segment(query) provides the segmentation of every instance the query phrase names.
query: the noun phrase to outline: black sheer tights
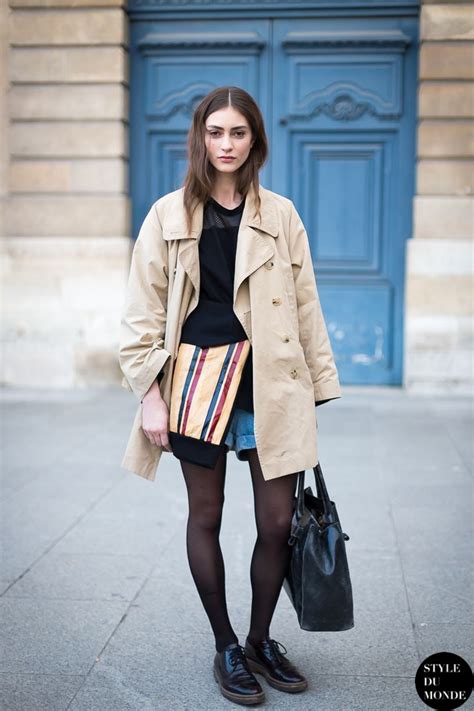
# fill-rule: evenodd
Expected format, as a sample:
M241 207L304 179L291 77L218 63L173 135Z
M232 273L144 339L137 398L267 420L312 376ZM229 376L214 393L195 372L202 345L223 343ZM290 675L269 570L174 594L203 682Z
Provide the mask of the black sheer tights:
M187 552L191 572L203 605L210 621L215 638L216 648L219 651L229 644L238 640L229 620L225 596L225 574L223 557L219 541L224 495L224 487L226 467L226 455L222 454L213 471L181 460L181 466L187 487L189 507L186 538Z
M252 601L250 625L248 636L251 641L259 641L269 635L270 623L278 600L288 563L291 549L288 543L291 524L293 500L296 488L298 473L293 473L266 481L263 477L256 449L251 449L249 453L249 462L252 479L257 537L252 557L250 573L252 588Z
M181 460L181 466L187 487L189 507L186 538L187 553L191 572L204 608L208 616L215 638L216 649L220 651L229 644L238 640L229 619L225 595L225 571L219 536L221 526L226 468L226 454L219 458L214 471ZM297 473L264 481L256 449L248 450L254 497L255 517L258 535L253 552L250 571L252 590L252 600L250 626L248 635L251 641L257 641L269 636L270 623L281 589L289 557L290 550L287 543L290 531L293 498L297 479Z

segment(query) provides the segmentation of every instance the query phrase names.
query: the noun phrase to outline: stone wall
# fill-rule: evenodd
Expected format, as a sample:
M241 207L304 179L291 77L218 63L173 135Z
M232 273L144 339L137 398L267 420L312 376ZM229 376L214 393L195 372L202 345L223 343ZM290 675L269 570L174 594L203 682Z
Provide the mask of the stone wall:
M8 24L9 35L7 104L9 131L6 177L2 182L6 237L3 243L4 292L2 380L7 384L64 387L105 384L119 381L117 357L119 318L130 253L130 224L128 190L128 18L119 0L13 0L10 4Z
M131 248L130 208L128 195L128 19L121 0L11 0L9 8L1 5L0 40L0 228L6 235L2 242L3 299L2 304L2 382L12 385L71 387L120 382L117 355L119 321ZM473 382L472 320L473 128L474 9L471 3L424 2L421 14L421 29L417 182L414 210L413 239L407 240L404 384L410 390L460 390Z
M8 76L8 9L5 3L0 3L0 237L3 239L5 231L4 224L4 218L6 199L8 192L8 179L7 172L9 148L9 128L7 104Z
M474 105L474 8L471 3L438 3L426 2L421 10L418 112L417 183L414 211L413 239L407 241L404 381L409 390L465 392L473 380L473 350L472 337L473 315L473 239L474 139L473 125Z

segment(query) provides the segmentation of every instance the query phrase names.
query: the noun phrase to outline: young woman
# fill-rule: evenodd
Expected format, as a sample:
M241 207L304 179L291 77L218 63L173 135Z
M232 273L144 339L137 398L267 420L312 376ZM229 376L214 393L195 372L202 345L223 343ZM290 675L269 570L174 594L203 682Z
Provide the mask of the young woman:
M187 552L191 572L215 638L214 676L224 697L241 704L255 704L264 700L264 692L255 674L261 674L273 687L289 693L307 689L307 680L286 655L286 648L270 636L270 625L283 582L291 550L288 544L297 473L318 464L315 406L341 396L338 376L319 300L306 230L291 200L259 186L258 173L267 158L268 146L261 112L250 94L237 87L220 87L208 94L195 109L188 139L188 170L183 187L157 199L146 217L134 247L121 329L120 360L125 384L141 401L122 465L139 475L153 480L162 451L172 452L179 460L188 492ZM180 346L201 354L214 346L249 343L223 441L213 446L170 428L170 401L176 359ZM225 569L219 541L226 469L226 454L232 448L239 460L248 461L255 500L257 536L251 562L252 598L249 629L245 644L241 645L229 619L224 589Z

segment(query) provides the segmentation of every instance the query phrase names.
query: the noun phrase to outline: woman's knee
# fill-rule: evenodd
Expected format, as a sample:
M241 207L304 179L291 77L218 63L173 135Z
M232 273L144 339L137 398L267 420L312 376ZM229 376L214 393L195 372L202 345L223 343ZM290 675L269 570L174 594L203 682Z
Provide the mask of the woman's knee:
M219 530L221 525L224 499L224 496L217 498L202 500L190 504L189 513L189 521L192 525L204 530L213 531Z
M284 509L276 513L265 513L257 517L257 531L260 539L272 542L285 543L288 539L290 534L292 514L292 509Z

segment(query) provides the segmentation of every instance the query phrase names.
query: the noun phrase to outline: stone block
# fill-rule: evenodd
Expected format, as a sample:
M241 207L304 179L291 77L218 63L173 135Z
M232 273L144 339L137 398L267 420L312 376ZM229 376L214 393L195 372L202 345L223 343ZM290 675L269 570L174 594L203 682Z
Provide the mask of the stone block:
M52 197L46 196L11 196L6 202L6 227L8 235L49 237L48 236L84 237L109 236L115 237L126 236L130 233L129 214L129 199L125 196L112 196L108 195L92 196L88 195L74 196L65 195Z
M0 237L3 233L3 206L2 199L8 192L8 174L7 170L9 147L9 121L7 109L7 101L9 77L8 67L9 53L8 20L9 9L6 2L0 3Z
M472 294L472 287L473 281L472 276L458 275L454 276L438 275L432 276L415 274L407 276L406 287L406 313L410 315L420 315L435 314L440 317L446 315L471 316L474 312L474 306Z
M35 312L39 310L47 311L51 314L56 310L61 319L65 308L75 309L76 313L94 311L99 298L104 302L100 314L121 309L133 242L129 238L99 237L94 238L12 237L4 240L4 252L2 256L2 279L6 310L14 316L20 315L27 325L29 334L35 323ZM97 329L92 322L89 331L96 334L92 340L97 343ZM83 288L87 281L88 289ZM110 293L104 294L107 287ZM88 290L89 294L83 295Z
M417 193L423 195L470 195L474 194L474 161L470 160L431 160L421 159L417 165Z
M423 42L420 48L419 71L419 79L474 79L474 43L460 43L455 41L453 42Z
M13 269L2 280L2 296L4 300L5 313L2 320L3 339L11 341L17 338L23 338L29 333L38 333L38 312L49 312L52 318L61 307L61 276L47 270L43 267L41 271ZM68 327L67 332L61 335L72 336L72 329ZM39 331L43 330L44 326L40 326ZM48 281L44 278L48 274Z
M464 395L471 390L473 385L472 370L472 350L445 349L439 343L434 349L420 352L410 349L405 358L404 385L409 392L415 393L459 394Z
M440 275L471 275L473 270L474 252L473 246L470 240L438 239L415 239L407 239L407 275L425 275L429 276Z
M86 82L123 82L128 83L128 55L123 47L85 47L48 47L47 49L39 47L11 47L10 52L10 61L9 74L12 82L61 82L65 83Z
M8 386L61 388L100 387L120 383L121 373L118 361L118 343L116 339L105 345L91 346L81 343L75 343L73 338L61 338L61 332L55 332L56 340L41 341L37 336L33 339L23 337L15 342L6 342L2 344L4 363L2 369L2 384ZM43 324L48 325L47 314L39 311L36 315L43 319ZM75 315L68 312L68 319Z
M97 160L86 160L74 161L71 166L71 189L75 191L82 191L113 192L125 194L128 192L128 187L129 170L128 161L124 159L101 159Z
M444 350L459 349L466 351L473 349L473 335L474 318L470 316L464 316L448 315L440 316L436 314L426 315L413 315L408 313L405 324L405 345L408 350L415 349L419 351L433 351L440 348L441 343Z
M36 339L32 340L23 337L15 342L4 342L2 346L4 363L2 369L2 385L13 386L45 387L46 382L48 388L57 387L72 387L74 383L74 358L72 342L60 339L55 342L41 342ZM37 316L47 316L38 312ZM48 323L45 319L44 323L46 328Z
M415 349L419 351L432 351L438 349L441 343L444 350L459 349L466 351L473 349L473 336L474 316L468 316L447 315L441 316L436 314L426 315L413 315L408 313L405 324L405 344L408 349Z
M61 280L61 289L60 298L70 308L77 311L88 312L93 315L99 303L101 310L106 313L110 312L121 306L123 301L122 292L124 286L122 270L107 268L103 263L99 266L92 264L88 264L86 269L65 273ZM88 333L95 343L99 342L103 337L102 330L104 326L103 321L99 319L97 327L93 321L88 326Z
M1 316L4 365L4 382L9 385L27 385L43 387L46 381L50 387L77 387L120 383L121 375L118 365L118 347L120 318L129 266L132 241L127 238L26 238L16 237L4 240L3 269L3 312Z
M472 240L474 224L474 199L470 197L432 196L415 196L414 201L414 238L423 238L450 239L454 240L463 239Z
M2 319L2 333L3 343L15 343L34 342L46 344L54 347L54 341L74 345L74 358L100 351L107 352L112 349L116 360L118 356L120 309L123 302L124 284L122 279L119 290L114 283L108 302L115 296L116 301L111 308L110 303L104 305L98 314L97 303L94 309L70 308L61 293L61 278L53 275L57 287L55 295L52 291L43 292L32 274L34 283L19 294L18 304L6 311ZM20 288L10 284L5 291L5 299L9 306ZM39 307L31 307L35 300ZM25 287L23 280L19 286ZM120 378L114 382L120 383ZM71 364L67 367L74 369Z
M126 13L120 8L86 9L72 10L68 8L61 10L42 9L34 10L13 10L10 17L10 42L14 45L32 46L79 45L128 45L128 22Z
M12 120L19 119L25 120L38 119L71 119L76 120L111 119L128 120L128 89L119 84L113 85L82 85L17 85L12 87L9 94L9 114Z
M47 8L62 7L67 9L79 7L90 7L94 8L103 7L126 7L126 4L125 0L9 0L10 7L17 9L24 8Z
M474 39L474 8L469 4L454 3L456 4L449 4L423 5L421 9L420 36L421 40L470 40Z
M474 116L474 83L465 81L461 82L426 81L421 83L419 90L419 118L466 118Z
M50 122L39 122L13 123L10 128L11 140L11 157L128 157L127 127L120 121Z
M11 161L10 166L9 182L11 193L58 193L79 192L126 193L128 177L128 163L122 159L99 159L91 160L85 160L53 161L44 160L32 161Z
M426 119L420 121L418 131L418 158L429 157L455 158L458 157L465 158L474 156L474 125L472 121L460 120L455 121L443 120L434 120Z
M14 237L5 239L2 245L2 256L10 268L14 270L28 268L41 269L47 266L61 273L68 269L75 271L79 260L92 264L117 267L130 259L133 241L127 237L107 238L95 237L79 238L75 239L56 237Z
M75 349L74 365L75 375L75 385L79 387L101 387L119 383L122 376L118 360L118 340L107 345L101 345L96 347L92 347L84 345L78 345Z
M71 163L64 161L48 161L44 160L36 161L14 161L10 162L9 177L10 191L13 193L70 192Z

